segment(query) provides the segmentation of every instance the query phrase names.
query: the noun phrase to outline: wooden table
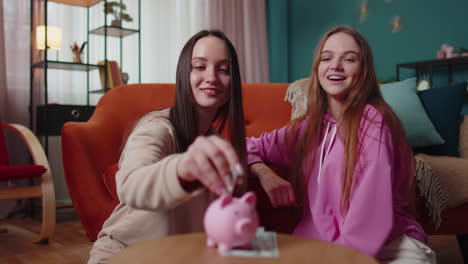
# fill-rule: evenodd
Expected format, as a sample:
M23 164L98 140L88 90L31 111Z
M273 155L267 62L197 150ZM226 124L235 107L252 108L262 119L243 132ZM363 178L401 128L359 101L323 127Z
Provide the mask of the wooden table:
M201 263L231 264L244 263L282 263L293 264L306 263L311 264L316 263L377 264L378 262L372 258L350 248L327 242L283 234L277 234L279 250L279 258L259 258L225 257L219 255L216 248L210 248L206 247L206 235L203 233L193 233L191 234L175 235L147 241L132 246L114 255L110 261L111 264L146 263L159 263L178 264Z

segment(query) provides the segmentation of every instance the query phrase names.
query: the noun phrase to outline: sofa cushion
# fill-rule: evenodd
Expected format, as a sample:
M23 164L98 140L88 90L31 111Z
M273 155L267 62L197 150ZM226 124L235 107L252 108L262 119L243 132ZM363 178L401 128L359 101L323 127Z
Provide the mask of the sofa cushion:
M4 135L3 129L1 127L0 129L0 165L8 165L9 163L8 155L7 150L6 141Z
M426 112L416 92L416 78L410 78L405 80L386 84L381 87L381 91L385 101L389 104L401 121L406 134L412 147L418 147L442 144L445 142L437 132Z
M0 165L0 181L12 181L26 179L40 178L44 173L47 169L44 166L40 165L20 165L14 166L4 165Z
M434 88L419 92L419 96L424 107L437 131L442 137L445 142L444 144L433 146L428 146L416 149L414 151L432 155L450 156L459 157L458 145L460 126L461 112L464 100L465 86L466 86L465 82L442 87Z
M103 181L106 188L111 197L115 200L118 201L118 197L116 187L115 175L117 172L119 168L118 167L118 163L115 163L107 168L103 173Z

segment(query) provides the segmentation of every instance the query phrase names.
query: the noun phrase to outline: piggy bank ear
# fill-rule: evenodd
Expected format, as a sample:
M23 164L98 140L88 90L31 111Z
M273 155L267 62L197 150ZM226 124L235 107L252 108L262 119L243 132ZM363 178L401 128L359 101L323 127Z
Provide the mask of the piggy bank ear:
M223 195L219 198L221 202L221 208L223 208L232 202L232 196L228 195Z
M256 194L254 192L250 191L246 193L241 197L241 201L251 205L254 206L256 205L256 199L257 201Z

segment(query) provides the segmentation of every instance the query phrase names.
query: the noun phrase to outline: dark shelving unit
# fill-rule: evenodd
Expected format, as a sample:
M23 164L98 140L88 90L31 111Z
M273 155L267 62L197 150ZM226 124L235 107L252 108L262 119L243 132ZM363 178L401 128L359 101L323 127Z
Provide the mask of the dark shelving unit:
M128 36L132 34L139 33L139 30L130 29L124 28L115 27L111 26L103 26L90 31L90 34L103 35L105 36L106 34L106 27L107 29L107 36L119 37L123 37Z
M31 67L36 68L58 69L65 70L86 71L90 71L101 68L105 68L105 66L101 65L90 64L82 63L78 63L59 61L40 61L42 62L35 63L31 65Z
M106 88L102 89L101 89L89 91L89 93L93 94L94 93L96 94L101 93L105 93L111 90L112 89Z
M396 74L397 80L400 80L400 68L414 69L418 81L420 78L421 74L425 73L429 74L429 80L432 84L432 76L434 71L446 69L448 73L447 76L447 83L451 84L453 80L453 75L456 67L463 66L468 66L468 57L455 57L457 58L442 59L430 60L413 62L397 64L396 67Z
M96 78L101 79L100 71L104 72L107 86L108 71L107 63L99 64L100 60L109 61L108 47L119 42L120 47L116 46L120 53L120 59L115 55L115 60L120 60L120 67L123 68L123 44L122 39L128 36L137 34L137 39L130 39L137 44L139 58L131 57L132 62L138 62L138 71L132 66L135 81L141 82L141 38L140 34L141 20L141 0L122 0L133 7L133 16L136 22L131 24L134 29L110 26L107 17L103 12L103 4L107 3L107 0L30 0L30 83L30 99L29 108L31 129L38 135L50 160L52 167L55 160L56 170L60 167L61 159L56 159L57 153L48 153L55 150L56 145L50 145L51 149L49 149L50 136L60 136L63 124L67 122L86 122L92 115L95 108L90 102L90 95L102 94L110 90L109 87L105 87ZM78 37L87 42L84 61L80 63L60 60L58 51L56 56L52 56L53 42L47 40L49 27L48 23L52 21L48 15L49 9L53 10L52 5L65 5L64 9L79 13L74 22L80 23L79 33L66 28L61 31L70 34L68 40ZM59 91L70 92L70 87L58 83L61 87L52 86L52 81L63 74L74 77L78 76L81 81L73 84L79 94L80 100L78 104L68 104L65 102L53 103L48 100L56 95L51 91ZM39 25L44 26L44 44L39 45L36 41L36 33ZM72 207L69 197L64 199L56 202L62 205L56 207ZM64 183L64 176L60 177L61 173L59 169L54 175L56 181ZM67 44L62 40L61 49L68 49ZM91 22L90 17L97 13L96 19ZM112 38L117 38L121 41L107 41ZM89 53L92 48L95 54ZM101 13L105 19L101 20ZM100 9L100 15L96 8Z
M137 14L137 28L135 29L111 26L107 18L107 15L103 15L104 19L99 24L103 25L90 30L90 8L99 5L107 4L108 0L30 0L31 4L31 25L30 88L30 127L39 135L44 137L44 142L46 153L48 153L48 136L55 135L60 135L60 129L63 123L71 121L81 122L87 120L91 115L95 107L90 104L90 94L101 94L109 91L108 82L108 73L107 64L102 65L90 63L90 51L91 46L90 35L102 37L104 45L102 52L104 61L108 61L108 38L119 38L120 60L119 66L123 69L123 43L122 39L133 34L137 34L138 56L138 75L137 80L141 83L141 38L140 34L141 20L141 0L131 2L137 4L136 8ZM71 6L74 8L86 8L86 15L81 22L85 22L87 35L86 38L88 45L86 49L87 54L86 59L83 63L55 60L51 60L50 51L46 50L38 51L33 36L37 25L44 25L47 29L48 23L48 6L50 2ZM83 93L86 93L86 104L73 106L74 105L49 104L48 76L51 77L53 73L48 73L50 69L66 71L78 71L86 73L86 83L83 82ZM103 88L102 84L98 87L90 87L90 72L98 70L103 71L105 80ZM40 96L42 99L34 98L38 83L39 80L43 86L44 94ZM45 43L47 43L47 32L44 33ZM39 76L36 71L40 71ZM54 127L54 129L49 129L49 127ZM59 110L63 107L63 111Z

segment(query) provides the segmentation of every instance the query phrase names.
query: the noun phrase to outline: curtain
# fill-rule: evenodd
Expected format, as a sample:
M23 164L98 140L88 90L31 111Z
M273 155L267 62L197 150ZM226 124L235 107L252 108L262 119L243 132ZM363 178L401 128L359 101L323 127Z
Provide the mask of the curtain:
M242 78L243 82L269 82L268 67L268 57L266 29L266 9L264 0L180 0L142 0L142 15L143 19L142 28L142 53L144 57L142 64L142 76L143 82L175 82L175 74L178 57L185 42L194 34L203 29L221 29L233 43L238 54Z
M142 13L141 44L143 57L142 64L142 82L149 83L175 83L176 67L179 55L183 45L191 36L202 28L202 24L200 22L197 7L199 0L192 1L188 0L142 0Z
M10 123L18 123L29 127L29 112L28 108L29 102L29 23L30 19L29 8L29 0L20 0L16 1L2 0L0 2L0 90L0 121ZM11 164L26 164L30 163L26 148L20 139L10 132L6 131L5 134L9 157ZM0 220L24 208L25 200L16 201L0 200ZM0 187L19 185L25 185L28 181L22 181L18 182L3 182Z
M11 1L3 0L3 32L1 41L3 50L1 71L2 81L1 88L3 97L6 102L2 104L2 113L7 113L3 120L6 122L14 122L29 126L29 113L28 109L29 101L29 25L30 18L29 11L29 1L25 0Z
M217 28L223 30L225 34L229 37L234 44L238 53L243 81L252 83L259 82L269 82L268 67L268 52L266 30L266 14L265 1L240 0L232 1L204 0L200 0L200 16L203 20L202 26L208 28Z
M0 23L0 122L6 122L7 111L8 107L7 108L8 97L6 81L6 69L5 46L4 23ZM3 1L0 1L0 21L4 21L3 8Z

